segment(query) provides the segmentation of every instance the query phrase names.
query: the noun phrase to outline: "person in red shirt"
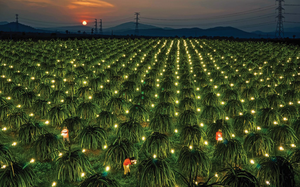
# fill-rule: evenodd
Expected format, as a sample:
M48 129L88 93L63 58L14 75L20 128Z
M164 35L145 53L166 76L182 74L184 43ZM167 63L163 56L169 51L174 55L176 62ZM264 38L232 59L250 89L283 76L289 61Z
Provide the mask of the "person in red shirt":
M69 136L69 131L66 126L64 126L62 132L61 130L61 134L63 137L63 141L66 141L70 143Z
M216 131L216 139L218 142L223 140L222 135L222 131L220 128L217 133Z
M135 164L136 164L137 159L136 161L135 157L129 157L131 158L126 158L123 163L124 171L124 176L128 175L126 174L130 175L130 165Z

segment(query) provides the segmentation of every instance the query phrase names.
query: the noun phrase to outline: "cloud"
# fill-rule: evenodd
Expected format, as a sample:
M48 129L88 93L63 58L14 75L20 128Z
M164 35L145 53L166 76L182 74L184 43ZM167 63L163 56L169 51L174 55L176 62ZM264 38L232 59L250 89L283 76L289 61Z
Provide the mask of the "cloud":
M22 3L24 3L30 6L36 6L45 7L49 5L52 5L53 3L53 1L51 0L16 0Z
M95 8L104 7L114 7L114 5L110 3L100 0L79 0L77 1L73 2L67 6L69 7L68 8L72 9L82 7L82 6Z

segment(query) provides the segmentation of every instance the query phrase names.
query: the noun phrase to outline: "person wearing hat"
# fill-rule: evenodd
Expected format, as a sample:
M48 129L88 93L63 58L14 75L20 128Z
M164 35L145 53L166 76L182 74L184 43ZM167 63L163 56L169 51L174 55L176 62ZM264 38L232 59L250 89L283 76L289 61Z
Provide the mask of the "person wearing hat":
M130 173L130 165L135 164L136 164L137 160L136 161L135 157L129 157L131 158L126 158L123 163L124 172L124 176L128 175L129 177Z
M67 141L70 145L69 135L69 131L66 126L64 126L62 132L61 130L61 134L63 137L63 141Z
M217 133L216 131L216 138L217 142L222 141L223 140L222 135L222 131L220 128Z

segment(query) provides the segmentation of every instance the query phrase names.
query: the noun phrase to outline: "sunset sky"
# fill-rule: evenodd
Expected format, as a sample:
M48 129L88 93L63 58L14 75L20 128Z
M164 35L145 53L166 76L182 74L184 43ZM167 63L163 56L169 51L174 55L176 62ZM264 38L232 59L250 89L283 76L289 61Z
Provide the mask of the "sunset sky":
M195 27L204 28L208 28L218 26L234 26L249 31L258 30L267 31L271 31L275 29L275 0L106 0L108 1L100 0L0 0L0 21L6 21L10 22L15 21L15 14L19 14L19 22L36 27L50 27L79 25L84 20L88 21L88 26L93 26L93 22L95 18L103 20L103 28L114 26L125 22L134 21L134 12L140 12L140 23L155 25L160 27L185 28ZM300 15L295 15L285 14L286 21L295 22L299 22ZM299 12L300 6L290 7L292 6L285 6L285 13L295 13ZM285 27L299 27L300 23L285 23ZM300 4L299 0L286 0L286 4ZM250 11L258 8L262 8L257 11Z

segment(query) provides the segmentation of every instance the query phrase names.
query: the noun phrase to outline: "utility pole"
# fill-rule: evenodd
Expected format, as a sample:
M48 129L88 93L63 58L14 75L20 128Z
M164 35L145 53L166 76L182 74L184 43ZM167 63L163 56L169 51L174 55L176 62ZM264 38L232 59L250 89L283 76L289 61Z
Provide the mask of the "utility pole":
M277 20L277 23L275 36L279 38L283 38L284 36L283 20L284 19L283 12L284 9L282 5L282 2L284 2L284 0L275 0L278 1L279 5L278 3L278 8L276 10L278 11L278 15L276 16Z
M95 19L95 34L97 34L97 19Z
M16 14L16 30L18 33L19 29L18 16L18 14Z
M102 19L100 19L100 31L99 29L101 36L102 34Z
M135 21L136 19L135 26L136 24L135 29L135 35L138 36L139 32L138 27L139 21L138 23L139 18L137 17L141 14L137 12L136 11L135 16L136 16Z

